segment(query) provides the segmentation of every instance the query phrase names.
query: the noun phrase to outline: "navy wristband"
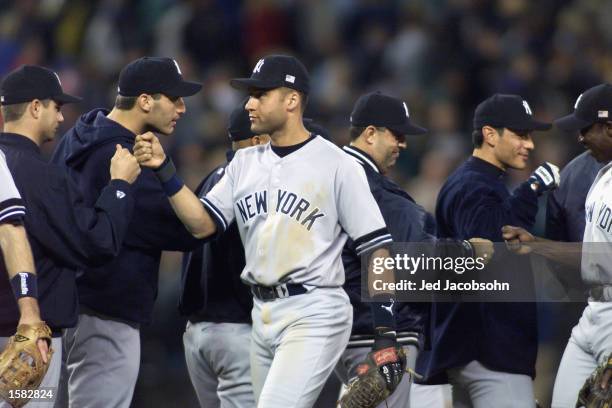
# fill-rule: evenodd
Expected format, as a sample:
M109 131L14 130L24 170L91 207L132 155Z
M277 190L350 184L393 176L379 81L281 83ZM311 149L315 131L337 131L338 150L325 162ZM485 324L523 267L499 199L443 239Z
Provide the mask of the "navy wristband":
M165 160L158 168L154 170L155 174L159 180L163 183L169 182L172 178L176 176L176 169L174 164L170 158L166 156Z
M175 174L171 179L167 181L162 183L162 187L165 193L168 197L170 197L177 193L177 192L181 190L184 184L180 178Z
M31 297L36 299L38 298L37 279L36 275L28 272L18 272L10 281L14 295L17 300L24 297Z
M388 328L395 329L396 325L394 313L394 306L395 300L389 295L375 295L373 298L374 301L370 303L371 311L372 311L374 327L384 327Z

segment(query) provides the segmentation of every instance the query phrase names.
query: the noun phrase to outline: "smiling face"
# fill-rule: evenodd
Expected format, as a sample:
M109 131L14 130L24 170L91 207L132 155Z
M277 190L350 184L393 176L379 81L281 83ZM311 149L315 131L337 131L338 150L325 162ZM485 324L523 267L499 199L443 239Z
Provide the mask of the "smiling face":
M186 111L186 107L182 97L169 97L163 94L161 94L159 98L155 99L150 95L152 106L147 116L147 126L154 131L167 135L170 135L174 130L177 122Z
M495 129L486 125L482 130L484 138L483 148L488 148L489 152L487 155L490 159L491 163L504 170L508 168L517 169L523 169L526 167L530 151L533 150L534 146L530 131L525 131L511 130L506 128L502 129Z
M608 122L606 123L596 123L586 128L581 130L578 139L588 150L593 157L599 162L607 162L612 160L612 122Z

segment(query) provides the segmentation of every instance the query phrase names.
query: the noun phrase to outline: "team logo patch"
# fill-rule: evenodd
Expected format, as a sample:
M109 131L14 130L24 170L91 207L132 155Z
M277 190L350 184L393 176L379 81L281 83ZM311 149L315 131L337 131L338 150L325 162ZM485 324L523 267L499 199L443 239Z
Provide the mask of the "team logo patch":
M598 111L598 118L608 118L609 116L609 115L608 111Z
M403 106L405 111L406 117L409 117L409 111L406 103L404 102L403 101Z
M60 79L57 73L55 72L53 72L53 73L57 79L58 82L61 87L62 85Z
M295 76L289 75L288 74L285 76L285 80L286 82L295 83Z
M527 101L523 100L522 103L525 110L528 115L532 115L532 111Z
M17 342L22 342L29 341L29 338L26 337L20 334L15 334L14 337L14 341Z
M126 195L123 191L119 190L117 190L116 193L116 197L119 199L123 199Z

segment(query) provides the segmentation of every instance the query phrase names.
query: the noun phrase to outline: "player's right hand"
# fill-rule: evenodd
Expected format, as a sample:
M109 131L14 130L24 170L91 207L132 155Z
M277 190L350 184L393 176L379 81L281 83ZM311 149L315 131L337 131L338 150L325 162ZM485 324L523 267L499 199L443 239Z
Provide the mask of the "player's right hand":
M122 147L118 143L116 146L116 151L111 160L110 169L111 180L114 179L121 179L131 184L135 181L140 173L141 169L137 160L129 151L128 149Z
M508 249L520 255L524 255L528 254L532 252L532 248L524 243L535 242L535 237L530 233L521 227L509 226L507 225L502 227L502 235Z
M166 156L159 140L152 132L147 132L137 136L134 148L134 154L140 165L148 168L157 169L164 163Z

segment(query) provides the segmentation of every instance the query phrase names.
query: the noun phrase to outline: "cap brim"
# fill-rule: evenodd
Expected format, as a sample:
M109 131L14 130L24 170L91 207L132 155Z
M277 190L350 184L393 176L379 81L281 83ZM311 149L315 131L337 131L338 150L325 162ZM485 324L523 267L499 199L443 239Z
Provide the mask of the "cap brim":
M552 128L552 124L531 119L524 123L516 126L503 126L509 129L531 131L543 131L548 130Z
M279 87L278 83L274 81L267 81L258 79L250 78L238 78L230 80L230 84L233 88L241 90L247 90L251 88L260 89L273 89Z
M186 97L191 96L199 92L202 88L202 84L200 83L189 81L181 81L178 85L171 89L163 92L165 94L169 96L178 97Z
M424 134L428 132L428 130L419 126L412 124L403 124L405 125L397 126L387 126L389 129L396 133L403 135L417 135Z
M59 95L50 98L58 103L64 104L75 103L82 101L82 98L73 96L68 94L63 93Z
M592 122L587 121L576 117L574 113L565 116L554 121L554 125L560 129L566 132L576 132L581 130L592 125Z

